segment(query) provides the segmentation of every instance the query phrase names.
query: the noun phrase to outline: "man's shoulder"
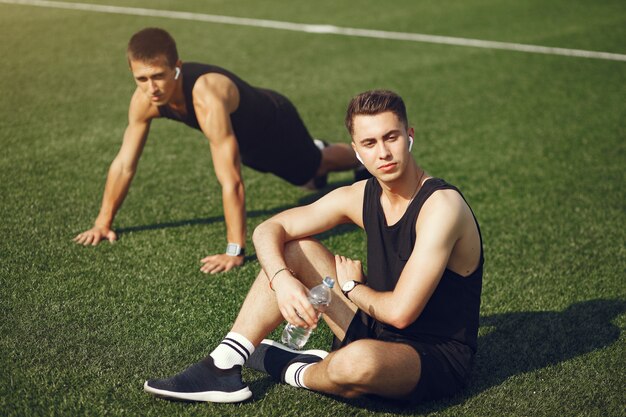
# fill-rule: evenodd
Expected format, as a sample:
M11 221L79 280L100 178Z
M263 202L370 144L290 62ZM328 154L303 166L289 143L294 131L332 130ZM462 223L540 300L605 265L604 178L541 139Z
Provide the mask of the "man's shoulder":
M343 186L338 188L337 190L341 190L341 193L346 197L353 198L360 197L362 198L364 194L364 191L367 185L368 179L365 180L357 181L349 185Z
M366 186L367 180L362 180L349 185L343 186L336 189L327 194L324 198L329 200L339 208L347 212L353 211L356 206L359 212L361 211L362 204L364 196L364 190Z
M328 218L337 219L337 224L351 222L363 228L362 214L363 190L365 186L365 181L361 181L353 184L340 187L333 190L311 204L303 207L308 215L324 216L328 216Z
M129 106L129 117L130 121L142 122L146 122L152 119L160 116L158 107L147 98L144 93L137 88L131 98Z
M224 91L228 91L228 89L237 88L232 79L226 75L218 72L209 72L199 76L194 85L192 91L195 95L196 92L218 94Z
M439 225L436 227L450 228L455 229L465 223L473 219L470 209L463 197L456 189L451 189L447 188L434 191L430 197L425 201L416 220L416 228L420 228L429 225Z
M458 212L463 209L463 207L467 205L460 193L456 189L446 188L435 190L432 194L424 203L421 211L426 213L431 212L438 212L442 211L448 214L452 214Z
M238 104L239 98L239 91L236 85L230 78L223 74L212 72L201 75L194 84L192 91L193 100L194 104L199 106L206 105L210 106L219 103L224 104L231 112L235 110Z
M322 204L326 206L333 206L342 211L347 211L354 207L359 200L362 201L365 184L365 180L348 185L339 187L329 192L314 202L313 204Z

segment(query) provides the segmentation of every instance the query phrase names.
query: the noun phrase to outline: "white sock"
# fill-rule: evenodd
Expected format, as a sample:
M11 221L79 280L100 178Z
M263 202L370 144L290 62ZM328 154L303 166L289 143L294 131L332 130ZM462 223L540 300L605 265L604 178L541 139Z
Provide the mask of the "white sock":
M288 367L285 373L285 381L286 383L295 387L299 387L309 389L304 383L304 375L310 366L314 365L316 363L295 362Z
M254 351L255 349L254 345L246 338L240 334L233 332L229 332L221 343L212 351L210 355L214 360L215 366L221 369L229 369L236 365L243 365Z

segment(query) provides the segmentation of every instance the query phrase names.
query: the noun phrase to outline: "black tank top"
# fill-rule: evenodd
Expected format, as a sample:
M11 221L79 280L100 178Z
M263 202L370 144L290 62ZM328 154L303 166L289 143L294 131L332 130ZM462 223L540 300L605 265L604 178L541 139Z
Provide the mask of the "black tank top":
M441 179L433 178L427 180L409 205L403 217L394 225L388 227L380 201L382 191L380 185L373 177L366 184L364 197L363 218L367 238L368 270L367 285L378 291L392 291L395 287L402 271L412 252L416 239L415 224L420 211L426 200L437 190L453 189L463 196L458 189ZM418 340L431 337L461 342L476 351L483 268L482 236L479 267L466 278L448 269L445 270L437 287L419 317L411 324L402 330L386 324L379 324L385 329Z
M184 117L175 112L167 105L158 107L161 116L170 119L182 122L193 128L201 130L197 118L193 104L192 91L199 77L208 73L216 73L224 75L232 81L238 89L240 99L238 109L230 115L231 121L239 146L240 154L245 155L248 151L252 151L254 143L274 136L278 128L279 115L278 110L287 99L278 93L271 90L253 87L228 70L213 65L194 63L183 63L182 67L183 83L183 91L187 113Z

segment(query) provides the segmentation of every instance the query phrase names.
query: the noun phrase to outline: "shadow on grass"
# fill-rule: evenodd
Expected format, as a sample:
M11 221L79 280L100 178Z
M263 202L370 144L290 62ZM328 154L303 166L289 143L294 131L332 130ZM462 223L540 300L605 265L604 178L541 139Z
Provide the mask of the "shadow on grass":
M562 312L522 312L498 314L481 318L481 327L490 331L479 339L479 351L476 358L473 377L469 387L463 392L452 398L411 406L401 402L387 400L375 397L365 397L349 400L333 396L329 397L352 406L372 411L406 415L425 414L445 410L505 381L511 377L544 368L607 347L618 340L621 330L611 322L626 311L626 300L592 300L574 304ZM276 382L266 375L248 383L253 395L249 401L253 402L262 401Z
M189 219L145 225L132 226L116 229L119 238L124 234L190 226L207 225L224 221L224 216L213 216L213 217ZM296 206L307 205L312 203L334 189L350 184L349 180L342 182L335 182L322 189L299 199ZM291 208L295 206L284 205L271 209L247 211L247 218L264 217L269 217ZM316 236L320 241L332 236L336 236L358 229L356 225L341 225L328 231ZM256 255L248 255L245 259L246 262L256 260Z
M399 414L428 413L442 410L462 402L488 389L501 384L510 377L530 372L563 362L608 346L617 341L621 330L611 322L626 311L626 300L591 300L574 304L561 312L555 311L525 312L507 313L481 317L481 328L487 331L485 335L479 338L478 349L472 379L468 388L453 398L432 402L410 407L397 402L368 398L353 400L342 400L352 405L375 411L393 412Z
M144 225L132 226L115 229L119 236L130 233L184 227L188 226L207 225L224 221L224 216L212 216L212 217L188 219ZM268 217L297 206L309 205L331 191L342 186L348 185L352 182L347 181L331 183L326 187L303 197L299 199L296 205L283 205L271 209L257 210L252 210L247 212L247 218Z

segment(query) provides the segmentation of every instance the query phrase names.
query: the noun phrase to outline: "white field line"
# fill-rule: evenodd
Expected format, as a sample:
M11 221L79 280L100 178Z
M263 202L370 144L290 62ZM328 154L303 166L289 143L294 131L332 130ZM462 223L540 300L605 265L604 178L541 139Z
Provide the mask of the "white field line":
M608 60L619 61L626 61L626 55L622 54L542 46L514 43L422 34L341 27L330 25L305 24L270 20L235 17L186 12L92 4L41 0L0 0L0 3L34 6L95 12L127 15L157 17L225 24L286 30L309 33L338 35L429 43L524 52Z

